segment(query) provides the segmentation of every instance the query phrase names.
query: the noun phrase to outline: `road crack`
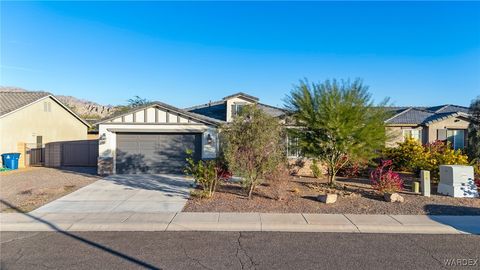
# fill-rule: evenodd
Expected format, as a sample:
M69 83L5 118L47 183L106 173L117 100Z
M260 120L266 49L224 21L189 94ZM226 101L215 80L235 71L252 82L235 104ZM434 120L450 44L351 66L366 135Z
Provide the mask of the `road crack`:
M241 242L242 234L242 232L239 232L239 235L237 239L237 245L236 256L239 262L240 262L241 268L242 270L246 269L241 257L238 255L240 255L240 251L245 257L247 257L250 263L250 265L248 269L256 269L256 265L257 266L253 260L253 259L247 252L243 246Z
M181 246L185 256L186 257L192 261L193 261L202 267L206 269L213 270L213 268L211 268L203 264L200 260L189 255L186 250L184 246L182 244Z
M414 237L407 237L410 238L411 242L413 242L415 246L416 246L421 249L428 254L431 258L439 263L442 269L448 269L443 262L438 259L425 248L419 244L415 241Z

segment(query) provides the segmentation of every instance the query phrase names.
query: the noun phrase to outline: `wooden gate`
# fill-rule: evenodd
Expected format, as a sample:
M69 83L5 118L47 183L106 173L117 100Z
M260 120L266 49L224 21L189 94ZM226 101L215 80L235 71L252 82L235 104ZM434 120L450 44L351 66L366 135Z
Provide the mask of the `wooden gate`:
M42 166L44 163L45 151L44 153L45 149L42 145L32 144L25 144L26 164L28 166Z

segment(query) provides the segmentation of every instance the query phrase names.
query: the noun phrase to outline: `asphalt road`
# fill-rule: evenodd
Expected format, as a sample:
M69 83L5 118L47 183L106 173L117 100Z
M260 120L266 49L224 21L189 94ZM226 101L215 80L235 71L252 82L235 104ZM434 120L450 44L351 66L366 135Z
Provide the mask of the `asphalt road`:
M232 232L84 232L80 233L36 232L2 232L0 236L1 242L1 269L140 269L144 268L163 269L350 269L480 269L480 249L480 236L468 235L429 235L326 233ZM470 264L470 267L446 266L446 260L464 259L455 263Z

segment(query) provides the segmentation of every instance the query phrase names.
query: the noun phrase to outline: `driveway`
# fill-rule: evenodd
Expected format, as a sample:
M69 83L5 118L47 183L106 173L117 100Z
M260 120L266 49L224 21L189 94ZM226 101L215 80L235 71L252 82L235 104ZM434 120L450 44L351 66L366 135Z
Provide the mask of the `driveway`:
M42 214L43 213L93 213L134 212L147 213L170 212L177 212L182 210L186 203L190 193L190 187L193 182L183 176L167 175L116 175L106 177L43 206L33 211L32 213Z

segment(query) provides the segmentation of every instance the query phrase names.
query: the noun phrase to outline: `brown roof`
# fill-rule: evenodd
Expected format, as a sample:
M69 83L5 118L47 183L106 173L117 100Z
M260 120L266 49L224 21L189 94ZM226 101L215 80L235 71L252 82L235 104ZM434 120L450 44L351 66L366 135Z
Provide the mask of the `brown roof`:
M52 95L47 92L0 92L0 116L2 116L32 103L47 96Z

